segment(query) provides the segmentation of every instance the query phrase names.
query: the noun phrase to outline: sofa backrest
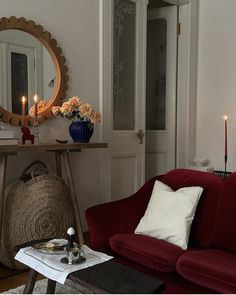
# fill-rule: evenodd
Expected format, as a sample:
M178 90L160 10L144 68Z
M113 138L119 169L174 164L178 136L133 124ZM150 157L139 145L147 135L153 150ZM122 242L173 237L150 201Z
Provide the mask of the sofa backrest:
M219 205L217 210L214 234L213 241L215 247L231 252L236 252L236 171L229 176L225 180L223 189L222 194L220 198Z
M174 169L169 172L163 177L162 181L168 185L174 190L176 190L182 187L195 186L200 186L204 189L198 205L196 210L195 217L192 224L190 236L189 241L189 246L201 248L207 248L211 246L213 238L214 224L216 216L216 212L218 205L221 192L223 188L223 180L219 177L210 173L193 170L185 169Z

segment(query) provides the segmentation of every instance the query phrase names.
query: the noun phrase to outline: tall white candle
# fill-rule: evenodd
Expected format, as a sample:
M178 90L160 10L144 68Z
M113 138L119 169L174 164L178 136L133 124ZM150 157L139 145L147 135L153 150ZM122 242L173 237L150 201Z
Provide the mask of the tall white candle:
M24 95L21 100L22 104L22 126L25 127L25 114L26 102L26 98Z
M38 97L35 93L34 98L35 105L34 114L36 120L37 120L38 110L38 106L37 108L38 102Z

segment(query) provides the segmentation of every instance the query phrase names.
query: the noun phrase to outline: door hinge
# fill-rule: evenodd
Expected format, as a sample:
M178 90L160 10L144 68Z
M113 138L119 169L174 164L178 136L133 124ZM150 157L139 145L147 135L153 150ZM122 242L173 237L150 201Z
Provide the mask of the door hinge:
M180 35L181 33L181 24L179 21L177 24L177 35Z

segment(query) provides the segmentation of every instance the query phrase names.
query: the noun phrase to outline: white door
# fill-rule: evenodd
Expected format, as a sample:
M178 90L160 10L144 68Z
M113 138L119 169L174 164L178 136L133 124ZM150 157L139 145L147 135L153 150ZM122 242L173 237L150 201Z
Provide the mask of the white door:
M156 175L162 174L175 167L176 155L176 78L177 56L177 6L170 6L162 8L153 9L148 12L147 31L147 67L146 90L146 167L146 180Z
M144 136L145 124L145 91L146 61L146 19L147 1L139 0L114 0L114 44L113 61L114 65L113 70L113 120L112 143L111 151L112 157L111 190L111 199L115 200L128 196L137 190L143 184L145 176L144 174L145 166L145 140Z

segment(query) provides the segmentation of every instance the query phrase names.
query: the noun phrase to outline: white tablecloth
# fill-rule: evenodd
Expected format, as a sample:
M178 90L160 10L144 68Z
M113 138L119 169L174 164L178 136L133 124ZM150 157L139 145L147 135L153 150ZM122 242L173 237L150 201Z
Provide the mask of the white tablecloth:
M86 261L80 264L76 264L72 265L65 264L60 261L66 254L66 252L62 254L57 254L51 255L42 253L30 247L23 248L16 254L15 259L35 270L39 273L50 279L58 282L62 284L64 283L68 275L72 272L95 265L109 260L113 258L113 257L100 252L94 251L87 246L83 244L82 249L85 254Z

